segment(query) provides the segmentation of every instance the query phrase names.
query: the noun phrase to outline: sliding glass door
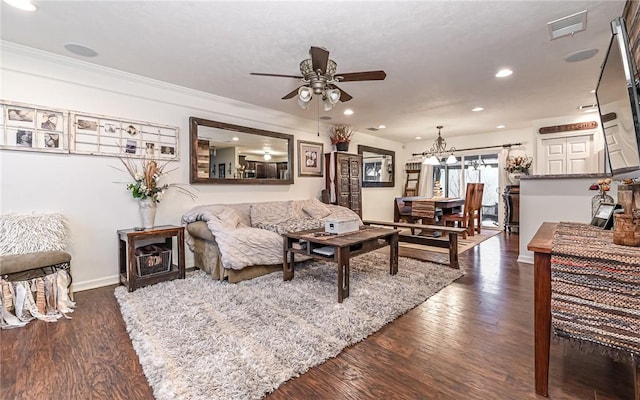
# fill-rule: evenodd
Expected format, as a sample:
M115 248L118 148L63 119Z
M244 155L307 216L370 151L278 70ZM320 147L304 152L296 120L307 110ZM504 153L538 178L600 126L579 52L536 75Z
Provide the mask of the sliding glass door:
M483 199L482 201L483 227L498 227L498 213L500 201L499 192L499 179L498 154L477 154L475 155L466 155L458 157L458 161L453 164L442 164L433 167L433 182L439 181L445 197L451 197L464 198L466 191L466 183L484 183Z

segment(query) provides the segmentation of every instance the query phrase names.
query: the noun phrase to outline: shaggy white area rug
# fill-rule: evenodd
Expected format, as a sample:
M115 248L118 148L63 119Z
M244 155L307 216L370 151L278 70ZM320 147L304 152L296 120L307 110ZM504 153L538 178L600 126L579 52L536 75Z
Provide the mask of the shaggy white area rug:
M215 281L203 272L198 271L188 274L186 279L170 281L139 289L130 293L122 286L114 289L124 320L146 376L157 399L259 399L286 381L335 356L344 348L360 341L431 296L463 274L459 270L406 258L399 258L399 273L393 277L389 275L388 255L373 252L351 259L350 296L341 304L337 302L337 269L335 264L313 261L297 265L294 279L284 283L281 273L274 273L237 284Z

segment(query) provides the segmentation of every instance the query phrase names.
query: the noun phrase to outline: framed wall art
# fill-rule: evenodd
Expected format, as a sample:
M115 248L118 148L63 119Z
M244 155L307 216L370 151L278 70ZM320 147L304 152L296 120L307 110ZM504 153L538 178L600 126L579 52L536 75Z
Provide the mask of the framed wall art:
M69 153L68 141L68 111L20 103L0 101L1 110L0 125L0 148L14 150Z
M92 114L70 113L72 135L71 146L71 152L85 154L138 157L173 160L179 158L178 145L178 128L139 121L123 120L115 118Z
M321 143L310 142L298 140L297 142L298 146L298 176L301 177L305 176L318 177L323 177L323 144Z

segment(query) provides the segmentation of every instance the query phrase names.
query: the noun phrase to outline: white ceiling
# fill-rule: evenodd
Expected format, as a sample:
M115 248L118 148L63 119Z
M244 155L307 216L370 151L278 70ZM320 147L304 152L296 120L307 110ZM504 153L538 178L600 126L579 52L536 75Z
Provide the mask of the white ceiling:
M496 125L504 124L508 129L529 128L532 120L579 114L578 105L595 103L595 96L589 92L595 88L610 36L609 22L622 13L625 1L329 1L281 2L159 1L53 1L33 0L39 9L34 14L18 10L3 3L0 9L1 36L4 40L233 99L315 120L318 112L313 105L307 112L299 108L295 99L280 99L301 84L293 78L250 76L250 72L299 75L298 63L307 57L310 45L325 47L338 66L338 74L382 69L388 74L385 81L345 82L338 86L354 97L349 103L339 103L333 111L319 113L333 118L330 122L350 124L361 131L403 142L436 136L436 125L444 125L444 137L497 132ZM587 31L550 42L546 23L588 9ZM86 58L71 54L62 46L69 42L81 43L98 51L98 57ZM569 64L563 59L567 54L593 48L600 50L594 58ZM503 66L515 70L511 77L499 79L493 75ZM366 128L386 124L387 129L369 133ZM354 109L354 116L342 115L345 108ZM483 112L471 112L475 106L485 107Z

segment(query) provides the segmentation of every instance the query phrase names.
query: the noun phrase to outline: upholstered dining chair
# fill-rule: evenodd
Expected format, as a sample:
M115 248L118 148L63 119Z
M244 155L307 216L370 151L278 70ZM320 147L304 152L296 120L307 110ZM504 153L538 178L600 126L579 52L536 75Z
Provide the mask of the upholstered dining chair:
M446 214L442 215L442 223L446 226L453 226L457 223L459 227L467 228L466 233L462 235L465 239L467 234L473 237L475 231L481 232L481 220L483 188L485 184L481 183L468 183L466 187L465 202L464 208L462 212L454 214ZM477 224L475 223L477 219Z

